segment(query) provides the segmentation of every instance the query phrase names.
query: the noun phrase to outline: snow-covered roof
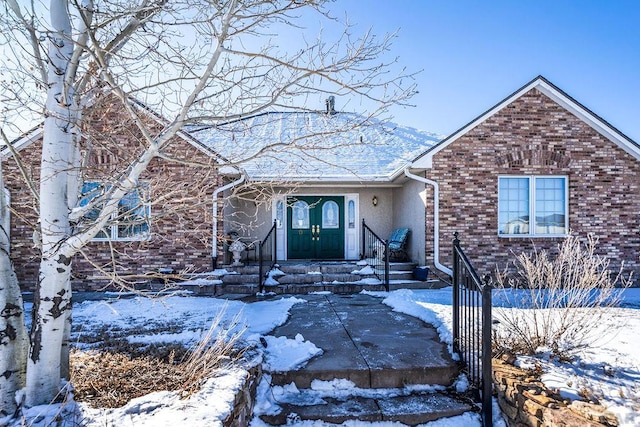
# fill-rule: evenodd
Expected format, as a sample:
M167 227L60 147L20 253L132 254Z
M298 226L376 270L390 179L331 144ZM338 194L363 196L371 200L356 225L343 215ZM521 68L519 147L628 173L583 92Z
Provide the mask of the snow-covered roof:
M194 138L246 172L249 179L269 181L284 180L304 182L389 182L396 178L415 157L432 147L441 139L438 135L365 117L352 113L336 112L329 114L322 112L269 112L223 124L208 126L191 126L186 129Z

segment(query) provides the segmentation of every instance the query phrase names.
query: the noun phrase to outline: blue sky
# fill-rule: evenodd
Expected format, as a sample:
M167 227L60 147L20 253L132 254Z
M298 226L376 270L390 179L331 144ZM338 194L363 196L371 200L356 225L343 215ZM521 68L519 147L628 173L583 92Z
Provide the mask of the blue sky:
M421 71L417 78L419 92L412 101L416 108L397 108L391 111L397 123L445 135L452 133L537 76L542 75L631 138L640 144L640 1L636 0L490 0L484 1L462 0L336 0L327 6L335 16L342 17L347 14L357 33L363 33L370 28L377 34L399 32L389 56L399 56L400 64L412 71ZM278 42L287 44L291 41L281 34ZM337 99L337 108L349 101ZM313 28L319 20L315 14L315 22L308 22Z
M358 31L364 31L370 27L378 34L400 30L392 52L411 70L422 70L417 79L419 94L412 100L417 108L392 110L395 122L446 135L452 133L538 75L542 75L631 138L640 143L640 2L615 0L589 1L526 1L338 0L329 7L337 16L345 12Z

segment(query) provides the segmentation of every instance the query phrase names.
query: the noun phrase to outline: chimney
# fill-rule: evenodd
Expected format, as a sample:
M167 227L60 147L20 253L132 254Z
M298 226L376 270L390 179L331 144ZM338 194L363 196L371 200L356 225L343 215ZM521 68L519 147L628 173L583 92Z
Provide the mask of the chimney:
M335 96L332 95L327 98L325 102L326 104L326 113L332 115L336 113L335 106Z

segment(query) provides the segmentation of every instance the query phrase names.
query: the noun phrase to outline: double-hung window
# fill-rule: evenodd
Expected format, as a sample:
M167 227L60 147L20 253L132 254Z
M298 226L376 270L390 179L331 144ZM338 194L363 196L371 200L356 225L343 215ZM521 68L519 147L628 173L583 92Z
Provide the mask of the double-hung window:
M508 237L520 236L525 237L539 237L562 236L568 233L568 188L566 176L501 176L498 182L498 235Z
M149 233L150 213L150 208L147 198L148 189L144 186L140 186L125 195L119 202L117 212L114 213L107 226L97 234L94 240L141 240L147 238ZM82 190L82 197L80 201L80 206L86 206L97 198L103 195L108 188L97 182L84 182ZM101 207L100 203L90 210L84 215L84 221L91 222L97 220Z

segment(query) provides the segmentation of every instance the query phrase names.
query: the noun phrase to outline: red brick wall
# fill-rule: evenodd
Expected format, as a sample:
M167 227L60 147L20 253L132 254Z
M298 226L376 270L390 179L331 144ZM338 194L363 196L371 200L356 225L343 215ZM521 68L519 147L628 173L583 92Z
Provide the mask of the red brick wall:
M25 290L33 290L38 274L40 258L40 252L34 243L33 235L38 219L38 207L36 199L25 182L30 180L35 186L35 191L38 192L39 162L42 144L40 140L31 144L29 148L20 152L21 160L28 178L25 180L14 159L10 158L3 161L4 184L9 191L11 203L11 227L10 231L11 243L11 256L21 288Z
M91 242L74 260L73 275L80 278L103 275L92 263L111 271L116 268L121 275L137 275L163 268L172 268L179 271L210 271L212 266L211 254L212 236L212 193L222 183L214 167L212 158L181 138L175 138L163 152L169 159L154 159L139 180L150 188L151 216L150 237L142 241ZM96 108L85 113L82 154L88 162L84 179L98 181L112 175L114 171L122 171L131 160L144 149L144 142L135 126L122 117L122 109L116 105ZM40 254L32 242L33 226L37 223L36 204L33 197L28 191L13 159L5 161L5 179L12 198L12 257L22 289L30 289L36 282ZM41 141L37 141L22 150L20 154L37 187ZM75 289L103 287L107 282L91 280L76 281ZM148 125L151 130L158 128L150 119Z
M451 243L454 232L459 232L462 245L481 274L494 272L497 266L504 267L518 253L536 248L554 249L561 240L550 238L498 238L497 212L498 206L497 191L499 175L567 175L569 188L569 227L574 234L580 236L593 232L599 239L599 251L610 258L612 268L617 269L623 260L626 271L640 270L640 163L579 119L534 88L467 133L434 156L432 170L427 170L426 177L440 183L440 232L441 262L448 266L451 262ZM433 252L432 221L427 221L427 255ZM431 194L427 198L427 219L433 210Z

